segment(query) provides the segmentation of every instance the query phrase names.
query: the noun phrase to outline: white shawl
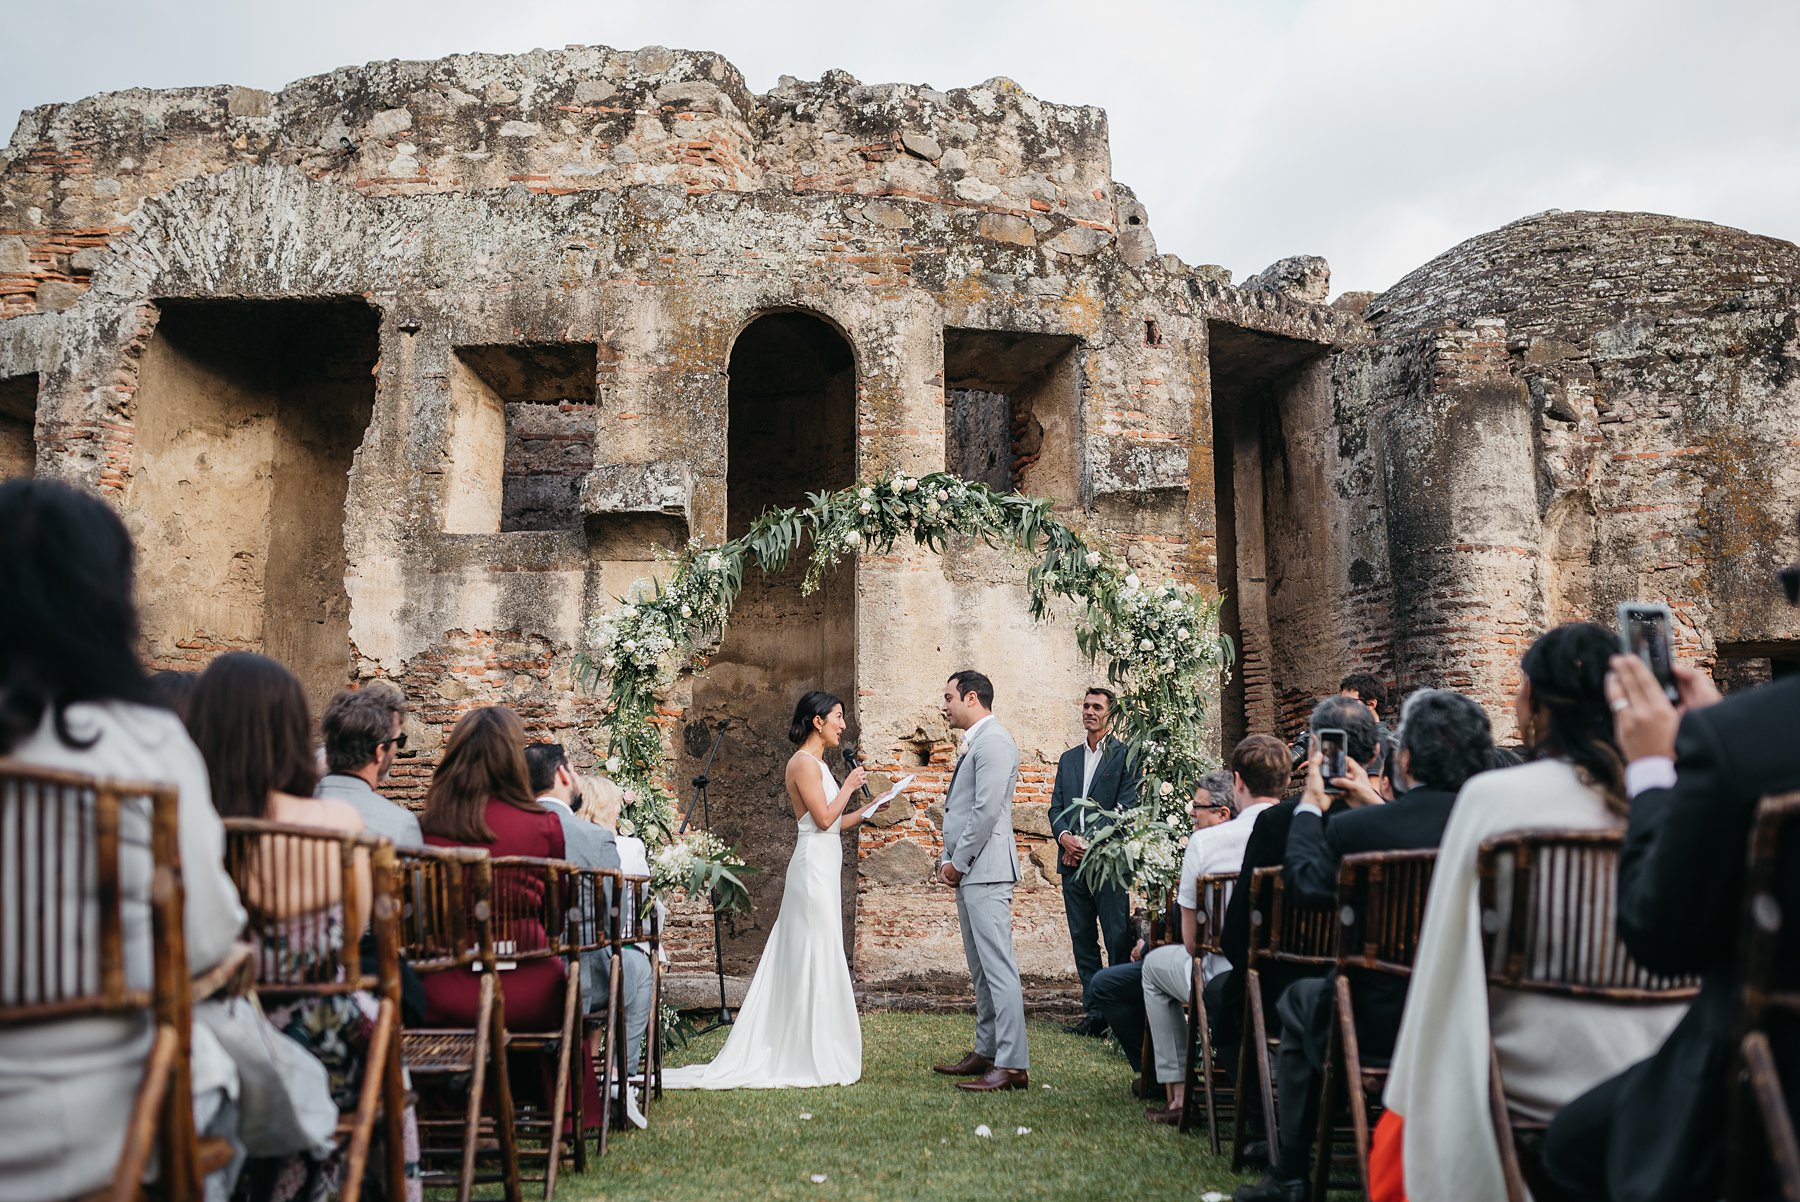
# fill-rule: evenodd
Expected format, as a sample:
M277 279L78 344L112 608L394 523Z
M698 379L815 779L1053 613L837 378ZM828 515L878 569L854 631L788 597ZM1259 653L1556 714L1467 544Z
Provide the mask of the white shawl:
M1463 786L1445 830L1426 907L1421 937L1384 1101L1404 1118L1403 1155L1408 1202L1507 1202L1489 1111L1488 1050L1490 1022L1511 1104L1522 1112L1545 1119L1570 1100L1658 1049L1686 1006L1624 1006L1495 992L1492 1015L1482 951L1477 860L1481 843L1501 833L1530 828L1609 829L1622 824L1566 762L1542 761L1475 776Z

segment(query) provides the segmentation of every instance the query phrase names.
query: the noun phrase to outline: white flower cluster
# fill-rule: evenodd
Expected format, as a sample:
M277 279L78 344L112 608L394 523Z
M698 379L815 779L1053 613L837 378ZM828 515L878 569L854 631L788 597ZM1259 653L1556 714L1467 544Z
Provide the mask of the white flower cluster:
M655 852L651 867L652 887L658 894L693 888L697 870L707 865L722 865L729 868L744 867L744 862L730 846L711 832L697 831L674 838Z

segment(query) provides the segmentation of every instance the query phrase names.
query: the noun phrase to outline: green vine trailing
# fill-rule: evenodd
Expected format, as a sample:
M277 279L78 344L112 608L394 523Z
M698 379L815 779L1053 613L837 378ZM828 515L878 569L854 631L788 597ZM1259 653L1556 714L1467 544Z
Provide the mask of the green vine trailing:
M607 772L626 792L621 830L647 840L660 887L719 888L721 905L747 909L747 897L733 870L745 871L742 861L718 841L676 836L676 799L668 788L663 733L656 719L658 694L684 669L701 670L722 636L750 565L775 574L804 552L809 558L803 589L810 593L837 562L864 549L885 554L903 537L938 553L959 537L1016 550L1033 560L1027 579L1032 617L1050 622L1055 598L1073 602L1077 645L1091 661L1103 661L1118 700L1114 729L1133 757L1147 803L1095 840L1080 872L1098 881L1132 882L1149 893L1175 883L1188 830L1187 801L1200 776L1217 764L1205 747L1206 699L1227 668L1233 649L1218 628L1218 605L1191 586L1178 583L1146 584L1112 553L1093 547L1053 514L1050 500L1002 494L946 473L901 474L810 497L810 507L770 509L740 538L709 548L694 541L669 557L667 579L640 581L617 607L592 617L576 672L583 686L606 692Z

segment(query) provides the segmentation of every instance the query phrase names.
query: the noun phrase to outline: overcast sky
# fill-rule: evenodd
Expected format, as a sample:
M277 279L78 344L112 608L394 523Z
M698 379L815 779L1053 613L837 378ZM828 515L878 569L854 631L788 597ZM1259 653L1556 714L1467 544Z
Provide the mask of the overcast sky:
M957 88L1004 74L1045 100L1102 105L1110 114L1115 177L1139 192L1162 250L1247 275L1288 254L1324 254L1333 265L1333 291L1383 288L1460 240L1543 209L1627 209L1674 213L1800 240L1800 95L1793 86L1800 6L1787 0L1502 0L1192 0L1164 3L1045 0L682 0L321 0L265 5L209 0L0 0L0 122L10 131L21 109L107 90L233 83L274 90L291 80L366 61L588 43L628 49L650 44L721 52L762 92L784 74L811 79L836 66L866 82L905 81Z

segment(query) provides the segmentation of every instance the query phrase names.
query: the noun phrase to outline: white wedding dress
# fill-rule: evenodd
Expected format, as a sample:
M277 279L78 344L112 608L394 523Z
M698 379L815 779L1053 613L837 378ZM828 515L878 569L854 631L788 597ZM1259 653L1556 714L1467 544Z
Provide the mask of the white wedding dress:
M779 914L725 1046L711 1063L665 1070L664 1087L678 1089L786 1088L852 1084L861 1077L861 1029L843 945L841 906L842 847L839 821L820 831L809 812L798 820L798 839L788 868ZM836 797L839 785L824 762L818 761L828 800Z

